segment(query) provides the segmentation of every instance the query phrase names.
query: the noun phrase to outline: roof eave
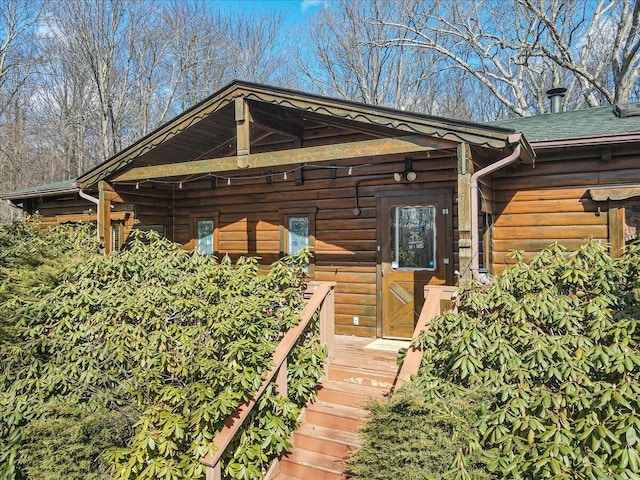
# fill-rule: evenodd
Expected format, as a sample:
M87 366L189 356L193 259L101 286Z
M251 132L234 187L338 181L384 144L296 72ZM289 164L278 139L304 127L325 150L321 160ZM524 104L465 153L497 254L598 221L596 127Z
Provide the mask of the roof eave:
M8 200L13 202L16 200L22 200L32 198L46 197L55 196L73 193L77 193L81 189L78 187L74 187L70 188L60 189L43 190L39 191L19 192L12 192L5 194L0 195L0 200Z
M498 127L489 127L467 122L457 121L363 104L285 89L246 82L234 81L195 106L176 117L80 177L78 183L80 187L86 188L100 180L108 177L126 165L133 159L154 148L193 124L239 97L272 103L286 107L339 116L355 121L359 120L408 132L434 136L459 142L465 142L487 148L502 149L510 146L509 138L514 133L513 129Z
M544 140L533 140L529 143L536 149L546 149L581 146L588 146L609 145L613 143L621 144L625 143L640 142L640 132L630 132L632 133L611 134L596 136L567 138Z

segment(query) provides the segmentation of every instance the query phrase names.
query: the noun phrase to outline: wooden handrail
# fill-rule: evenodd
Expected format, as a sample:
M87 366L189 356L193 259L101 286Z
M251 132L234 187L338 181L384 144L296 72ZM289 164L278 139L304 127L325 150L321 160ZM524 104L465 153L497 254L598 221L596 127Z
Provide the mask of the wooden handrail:
M432 320L441 312L441 300L452 300L453 294L457 291L457 287L447 286L438 286L426 285L424 289L425 291L425 301L416 325L412 338L415 339L423 331L428 329ZM422 349L412 345L408 349L400 370L394 389L395 391L402 385L410 380L411 376L417 373L421 364L423 353Z
M218 448L215 453L207 455L201 459L201 463L206 466L206 480L222 480L220 460L226 449L268 386L275 378L278 385L278 390L281 395L286 395L286 360L291 350L308 325L315 312L319 310L320 322L320 341L326 344L331 358L333 351L333 332L334 282L315 282L309 285L310 290L314 289L313 294L301 313L301 319L298 324L287 331L272 355L273 367L267 374L259 388L252 398L243 404L232 414L227 419L223 427L213 440L213 445ZM331 328L323 324L331 323Z

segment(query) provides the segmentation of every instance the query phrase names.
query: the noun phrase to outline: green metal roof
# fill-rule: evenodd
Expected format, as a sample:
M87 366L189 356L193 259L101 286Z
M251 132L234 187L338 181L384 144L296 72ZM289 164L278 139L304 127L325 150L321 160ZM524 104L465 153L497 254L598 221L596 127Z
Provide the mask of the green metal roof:
M4 199L21 198L41 195L43 196L66 192L75 188L74 185L76 179L70 179L54 183L27 188L12 192L4 193L0 195L0 198Z
M640 116L618 117L614 112L614 105L534 116L500 120L486 123L487 125L513 129L524 134L527 139L532 142L540 141L588 137L596 137L640 132Z

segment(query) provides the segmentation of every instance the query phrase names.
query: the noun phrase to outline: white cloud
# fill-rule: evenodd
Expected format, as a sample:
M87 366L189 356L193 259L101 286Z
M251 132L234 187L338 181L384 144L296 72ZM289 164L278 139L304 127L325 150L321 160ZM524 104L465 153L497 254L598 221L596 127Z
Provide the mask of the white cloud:
M301 3L301 11L304 12L308 10L309 9L311 9L322 6L323 7L327 7L329 2L327 1L329 0L303 0Z

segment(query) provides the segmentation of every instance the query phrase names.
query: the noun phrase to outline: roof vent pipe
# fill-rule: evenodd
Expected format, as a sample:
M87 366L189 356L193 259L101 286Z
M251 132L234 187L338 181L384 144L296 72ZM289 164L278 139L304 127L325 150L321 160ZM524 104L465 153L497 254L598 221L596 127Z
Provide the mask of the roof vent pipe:
M562 112L562 98L564 98L567 89L563 87L559 87L557 88L553 88L546 91L547 96L551 101L551 113L558 113Z

